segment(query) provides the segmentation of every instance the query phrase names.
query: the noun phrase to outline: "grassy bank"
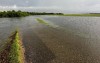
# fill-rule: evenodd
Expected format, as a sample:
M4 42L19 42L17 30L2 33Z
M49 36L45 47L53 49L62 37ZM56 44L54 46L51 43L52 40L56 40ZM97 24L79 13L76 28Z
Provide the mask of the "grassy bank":
M11 41L7 43L5 48L4 49L0 54L0 63L24 63L24 48L23 50L22 45L20 37L18 31L16 31L10 38L9 40Z

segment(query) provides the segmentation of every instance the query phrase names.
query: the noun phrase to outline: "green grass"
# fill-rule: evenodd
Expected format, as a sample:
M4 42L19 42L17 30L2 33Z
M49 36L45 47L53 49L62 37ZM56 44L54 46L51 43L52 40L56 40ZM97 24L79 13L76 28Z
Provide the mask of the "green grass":
M39 18L35 19L40 23L47 25L50 25L48 23L43 20Z
M49 27L55 28L59 27L58 26L52 23L48 22L48 23L45 21L39 18L35 19L40 23L41 23Z
M23 60L22 47L20 43L20 38L18 32L17 32L15 36L15 39L13 40L13 44L11 44L11 48L8 58L9 56L10 63L24 63Z

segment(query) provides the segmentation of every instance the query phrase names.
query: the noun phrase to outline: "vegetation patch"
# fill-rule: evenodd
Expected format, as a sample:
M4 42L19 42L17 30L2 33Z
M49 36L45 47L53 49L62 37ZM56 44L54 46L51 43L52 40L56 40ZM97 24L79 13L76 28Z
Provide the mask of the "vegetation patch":
M48 23L43 20L39 18L35 19L40 23L44 24L50 27L55 28L60 27L56 25L51 23Z
M48 23L41 19L37 18L36 20L40 23L47 25L50 25Z
M16 31L11 37L10 35L10 40L6 45L5 49L1 51L3 52L0 53L0 63L24 63L24 48L23 50L22 45L20 37L18 31Z

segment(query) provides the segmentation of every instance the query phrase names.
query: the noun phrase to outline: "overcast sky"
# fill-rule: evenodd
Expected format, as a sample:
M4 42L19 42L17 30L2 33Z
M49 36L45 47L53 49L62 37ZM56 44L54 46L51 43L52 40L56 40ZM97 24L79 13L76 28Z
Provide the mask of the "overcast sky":
M100 14L100 0L0 0L0 10L12 10L10 9L19 10L34 11L50 12L58 12L73 13L85 13L94 12L98 13L99 12Z

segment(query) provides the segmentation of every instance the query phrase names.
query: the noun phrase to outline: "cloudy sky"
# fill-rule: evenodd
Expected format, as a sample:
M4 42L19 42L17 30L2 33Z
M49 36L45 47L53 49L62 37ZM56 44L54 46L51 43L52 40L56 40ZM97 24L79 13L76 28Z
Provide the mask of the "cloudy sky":
M1 12L3 10L13 10L11 9L18 10L30 11L34 11L49 12L57 12L72 13L86 13L93 12L100 13L100 0L0 0L0 8Z

